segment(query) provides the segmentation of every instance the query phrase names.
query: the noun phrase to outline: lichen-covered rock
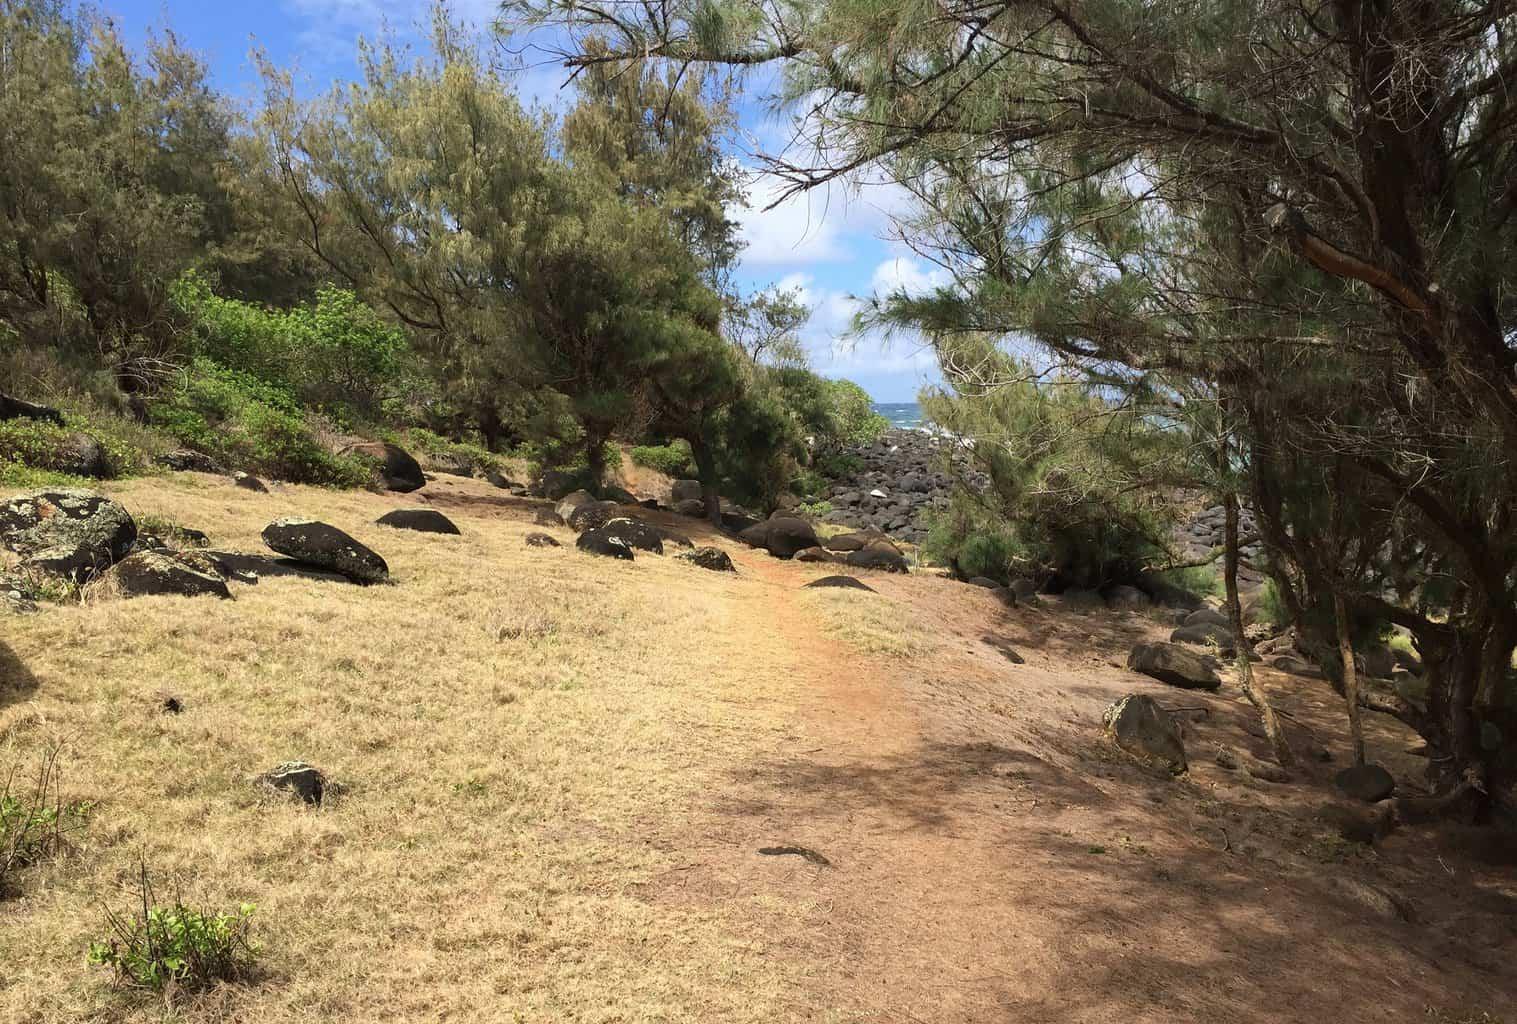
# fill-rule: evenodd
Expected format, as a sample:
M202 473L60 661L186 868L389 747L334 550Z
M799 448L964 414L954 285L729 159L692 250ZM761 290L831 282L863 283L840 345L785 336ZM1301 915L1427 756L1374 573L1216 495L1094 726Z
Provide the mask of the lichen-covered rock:
M268 493L268 488L261 479L243 471L237 471L232 474L235 487L258 493Z
M623 540L606 534L603 527L582 532L576 541L576 546L579 550L598 555L625 560L634 560L635 556L631 547Z
M664 553L662 538L658 530L650 525L628 518L616 518L605 523L599 530L606 537L620 541L635 550L641 550L660 555Z
M721 549L711 546L706 546L679 553L675 557L712 571L735 572L736 570L729 555Z
M83 432L70 434L64 441L54 456L52 468L59 472L75 476L96 479L105 479L113 476L113 469L106 451L97 439Z
M123 595L128 597L163 595L192 596L214 596L225 600L232 597L224 580L209 568L198 566L189 558L176 557L173 553L149 550L138 550L116 564L111 575Z
M1108 735L1126 752L1144 762L1159 765L1177 775L1187 769L1186 751L1180 729L1171 716L1151 697L1141 694L1130 694L1113 703L1104 713L1103 720Z
M602 527L620 515L621 507L617 502L592 500L575 506L566 514L560 511L569 527L579 531Z
M137 526L125 509L115 501L93 492L71 489L30 492L0 504L0 544L23 557L26 567L83 583L110 568L130 551L137 536Z
M1128 668L1170 685L1188 689L1217 690L1222 682L1208 659L1174 644L1156 643L1140 643L1133 648L1128 661Z
M37 594L29 581L21 577L0 573L0 612L19 614L30 614L39 610L36 602Z
M457 535L461 533L457 526L441 512L430 508L391 509L377 520L378 524L400 529L437 534Z
M263 540L273 550L304 563L331 570L358 582L375 583L388 579L388 566L381 556L338 528L322 522L287 516L272 523L262 531Z

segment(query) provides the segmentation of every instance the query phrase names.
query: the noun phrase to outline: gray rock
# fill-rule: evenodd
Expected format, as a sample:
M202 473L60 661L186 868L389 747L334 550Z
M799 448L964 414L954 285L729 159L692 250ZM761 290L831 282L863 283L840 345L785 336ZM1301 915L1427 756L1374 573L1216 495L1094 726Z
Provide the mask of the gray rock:
M825 538L822 542L822 546L831 552L849 552L861 549L871 540L867 537L853 532L849 534L840 534Z
M1284 654L1273 657L1269 663L1275 669L1289 674L1309 678L1323 678L1323 674L1320 668L1293 654Z
M1133 648L1128 661L1128 668L1170 685L1188 689L1217 690L1222 682L1209 660L1175 644L1153 643L1140 643Z
M677 506L679 502L691 500L701 501L704 508L702 483L698 480L683 479L672 481L670 503Z
M1009 587L1019 601L1027 601L1036 598L1038 591L1037 586L1030 580L1018 578L1011 581Z
M378 583L388 579L388 566L382 557L338 528L318 521L295 517L284 517L270 524L262 532L263 541L273 550L306 564L328 569L357 582Z
M525 535L525 542L527 546L547 548L556 548L561 546L559 541L547 534L539 532L532 532Z
M1217 610L1207 607L1203 607L1188 614L1182 624L1186 626L1213 625L1229 629L1231 625L1229 618Z
M1386 799L1394 794L1396 787L1394 777L1384 768L1377 764L1365 764L1350 767L1337 773L1334 778L1334 785L1347 796L1368 803L1373 803Z
M75 476L96 479L106 479L113 475L112 467L105 451L97 439L88 434L80 432L69 435L57 453L52 468L59 472Z
M720 548L706 546L679 553L675 557L710 571L737 572L729 555Z
M459 535L460 531L454 523L439 511L429 508L411 508L407 509L396 509L386 513L377 520L378 524L400 529L437 534Z
M602 498L614 502L625 505L635 505L639 503L639 499L629 491L617 485L609 485L602 488Z
M137 525L123 507L109 498L83 490L42 490L21 495L0 504L0 544L22 556L27 567L83 583L107 569L129 553L137 536Z
M566 523L574 510L581 506L595 502L595 497L585 490L579 489L562 496L557 500L553 511Z
M834 554L821 547L811 547L798 552L794 557L794 561L805 563L830 563L840 561Z
M127 597L165 595L188 596L214 596L225 600L232 597L224 580L207 565L196 564L199 560L158 551L140 550L129 555L114 566L111 574L122 594Z
M1118 585L1109 588L1105 593L1105 599L1108 606L1115 609L1125 609L1132 610L1146 608L1153 602L1147 594L1135 587L1126 585Z
M1185 772L1188 766L1183 739L1179 728L1170 715L1150 696L1131 693L1108 707L1103 716L1106 731L1119 747L1141 761L1161 766L1175 774Z
M1235 646L1235 640L1231 632L1224 627L1209 623L1201 623L1181 627L1173 631L1170 638L1172 643L1185 643L1203 646L1214 646L1224 655L1231 653Z
M706 514L705 502L697 497L692 499L682 499L674 503L673 508L676 513L691 518L704 518Z

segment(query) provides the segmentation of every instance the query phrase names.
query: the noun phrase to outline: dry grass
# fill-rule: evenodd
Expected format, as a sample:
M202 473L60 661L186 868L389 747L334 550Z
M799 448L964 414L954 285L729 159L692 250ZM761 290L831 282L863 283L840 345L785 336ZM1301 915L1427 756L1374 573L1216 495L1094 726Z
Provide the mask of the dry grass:
M932 651L936 645L930 635L914 622L911 611L885 595L837 588L820 588L804 590L801 600L829 636L848 644L863 654L905 659L918 657Z
M112 990L106 976L85 966L85 947L102 933L101 900L117 904L139 854L191 899L213 905L259 904L253 937L264 947L265 980L175 1011L182 1018L251 1021L774 1021L786 970L718 906L671 909L645 899L644 886L678 865L679 853L653 837L677 831L694 795L762 723L738 716L724 698L745 686L729 599L743 584L653 556L626 565L563 549L524 548L525 523L455 514L462 538L393 531L372 522L398 499L295 488L252 496L216 479L185 475L109 488L136 513L163 515L210 533L214 546L259 551L258 530L278 514L309 513L347 529L389 559L394 585L369 588L285 577L235 589L237 600L100 599L5 621L5 644L38 684L30 693L0 684L0 745L27 755L66 737L66 797L98 802L80 853L29 880L33 898L0 906L0 1021L48 1022L164 1019L164 1005ZM317 812L259 795L247 777L287 759L309 760L349 787L341 801ZM179 697L184 713L163 715L159 690Z

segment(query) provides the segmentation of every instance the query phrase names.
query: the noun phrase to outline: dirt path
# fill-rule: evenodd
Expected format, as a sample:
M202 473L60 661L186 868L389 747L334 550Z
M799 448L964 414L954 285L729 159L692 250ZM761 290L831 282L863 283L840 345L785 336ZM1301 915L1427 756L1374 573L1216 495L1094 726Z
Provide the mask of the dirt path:
M1054 610L1003 612L989 596L934 579L870 579L900 613L940 638L934 655L909 661L861 655L828 635L795 592L822 571L734 551L754 589L737 613L757 681L783 678L785 687L756 685L753 700L785 722L782 741L754 760L737 762L708 796L704 831L689 841L690 863L658 898L740 907L774 951L797 963L796 1019L867 1021L1228 1021L1421 1020L1427 1008L1501 1007L1517 995L1506 968L1512 948L1512 879L1474 865L1451 873L1415 925L1366 904L1359 885L1384 894L1409 870L1395 850L1376 855L1329 845L1323 859L1298 855L1323 837L1301 810L1315 797L1303 787L1239 788L1208 763L1180 783L1148 775L1112 756L1097 739L1099 711L1117 694L1147 687L1114 665L1133 636L1155 627L1146 619L1115 629ZM1234 701L1154 689L1164 700L1210 708L1207 739L1248 746L1247 720ZM1483 901L1497 909L1469 942L1470 907ZM775 847L813 851L827 860L761 852ZM1013 666L1000 651L1013 642L1027 662Z

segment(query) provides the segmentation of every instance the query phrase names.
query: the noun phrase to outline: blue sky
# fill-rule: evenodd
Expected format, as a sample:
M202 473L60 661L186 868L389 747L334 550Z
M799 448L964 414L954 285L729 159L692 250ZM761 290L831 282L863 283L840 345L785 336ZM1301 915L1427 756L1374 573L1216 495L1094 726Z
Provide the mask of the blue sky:
M746 242L741 278L750 289L773 283L799 288L814 312L804 334L815 367L824 374L855 379L879 401L912 401L923 383L938 380L934 362L922 345L896 339L887 345L872 336L838 345L853 313L854 298L901 285L916 291L937 281L932 268L889 237L892 212L904 209L905 195L893 187L837 188L794 198L772 211L762 212L776 185L757 177L751 187L752 206L738 215ZM99 8L114 19L128 40L139 45L149 29L171 28L183 42L208 61L218 88L250 104L257 93L248 53L253 44L264 48L280 66L295 67L308 90L317 91L353 75L357 37L379 33L386 25L404 37L425 20L431 0L96 0ZM754 150L779 147L788 136L788 117L765 112L754 96L740 106L741 137L734 153L748 164ZM523 95L553 103L564 74L554 66L532 66L518 78ZM494 14L492 0L454 0L454 14L482 25Z

